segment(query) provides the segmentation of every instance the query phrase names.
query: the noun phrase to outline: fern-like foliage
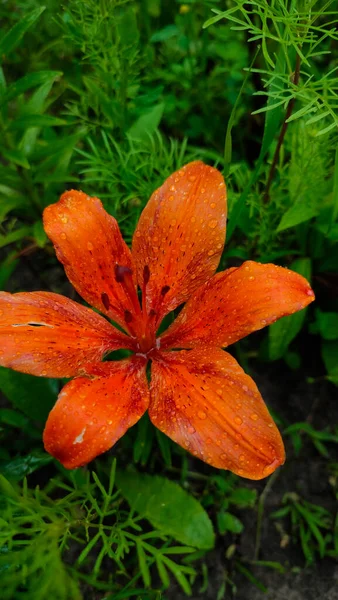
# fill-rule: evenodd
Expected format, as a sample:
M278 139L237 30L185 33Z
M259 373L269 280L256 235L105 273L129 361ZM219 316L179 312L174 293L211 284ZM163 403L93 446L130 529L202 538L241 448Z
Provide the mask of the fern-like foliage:
M180 564L171 558L176 554L181 555L193 552L193 548L182 545L172 545L170 538L158 530L143 532L141 517L129 510L125 510L120 491L114 487L116 464L114 460L105 486L96 473L84 475L80 472L70 475L70 485L62 479L50 481L45 490L29 490L26 479L21 487L13 485L0 475L1 496L0 500L1 518L0 548L1 596L4 600L23 598L27 600L80 600L82 596L80 590L80 580L96 589L115 593L114 598L129 598L139 580L150 588L155 567L163 587L168 587L170 581L169 574L174 576L184 591L189 594L191 590L189 580L196 572L191 566ZM108 580L101 577L103 566L105 573L110 573Z

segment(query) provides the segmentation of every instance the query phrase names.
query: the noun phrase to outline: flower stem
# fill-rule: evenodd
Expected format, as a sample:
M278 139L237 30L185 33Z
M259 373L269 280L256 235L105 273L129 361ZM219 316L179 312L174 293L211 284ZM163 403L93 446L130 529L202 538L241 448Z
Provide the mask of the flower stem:
M288 120L292 113L294 107L295 101L295 96L289 102L287 108L284 121L280 132L277 144L270 169L267 183L263 198L263 200L266 204L270 198L270 190L271 186L275 173L279 158L280 150L283 143L288 126ZM293 75L293 82L296 87L299 83L300 73L301 60L299 54L297 54L294 74Z

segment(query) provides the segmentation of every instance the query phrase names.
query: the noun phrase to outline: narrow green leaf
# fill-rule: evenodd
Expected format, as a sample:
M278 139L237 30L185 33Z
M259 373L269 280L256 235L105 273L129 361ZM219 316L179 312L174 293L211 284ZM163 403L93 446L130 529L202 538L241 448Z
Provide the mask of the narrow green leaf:
M277 228L277 233L281 232L296 226L313 218L318 215L318 208L311 205L306 199L302 198L301 201L297 202L290 207L284 214Z
M20 19L0 40L0 62L3 55L7 56L18 46L20 42L27 30L31 27L44 11L46 7L42 6L34 10L28 14L20 18Z
M317 132L315 137L318 137L326 134L334 129L338 129L338 125L335 120L328 126Z
M26 169L30 169L30 165L25 155L19 150L18 149L12 150L4 148L1 148L2 155L10 162L12 162Z
M4 247L5 246L18 241L26 237L31 234L31 227L27 226L26 226L14 230L4 235L0 235L0 248Z
M338 339L338 312L324 312L317 308L316 312L316 316L319 332L324 339L329 341Z
M221 535L224 535L228 531L233 533L238 534L242 532L244 527L241 521L235 516L228 512L219 512L217 515L217 519L218 529Z
M333 195L333 205L332 218L332 222L333 224L336 220L338 215L338 143L337 146L335 156L334 176Z
M155 106L150 110L142 115L135 121L131 127L128 132L129 137L134 140L145 140L149 138L155 131L159 125L162 118L164 108L164 104L160 103Z
M179 30L177 26L173 24L170 24L155 32L150 38L150 43L162 42L172 38L179 35Z
M47 236L43 227L43 224L41 220L38 221L33 224L33 236L39 248L43 248L46 244L48 240Z
M273 110L268 110L273 108L274 99L272 94L270 94L267 101L265 121L262 144L259 156L254 170L247 185L245 187L230 213L229 217L229 221L227 229L227 241L229 241L237 226L242 212L245 206L249 194L252 188L258 179L262 165L278 131L282 117L283 111L280 105L285 103L284 101L276 106ZM275 74L285 71L285 57L281 49L278 55L275 68ZM273 90L276 84L273 78L270 85L270 90Z
M9 101L23 93L37 86L45 83L51 80L54 80L58 77L62 76L62 72L58 71L45 70L32 73L24 76L8 86L7 91L0 100L0 105L4 104L4 103Z
M31 418L43 423L46 419L57 397L57 392L55 380L46 379L35 377L0 367L0 389L13 405Z
M243 81L230 115L228 122L225 139L224 154L224 177L227 177L229 172L231 163L232 155L232 129L235 122L236 113L237 109L245 88L253 66L260 50L260 46L258 46L249 68Z
M147 562L147 558L143 548L140 540L139 539L136 543L137 552L139 565L143 580L144 583L146 587L150 587L151 583L151 580L149 568Z
M18 481L29 475L40 468L48 464L53 460L51 456L45 453L39 452L32 452L32 453L14 458L9 461L0 461L0 473L11 481Z
M178 565L173 561L165 556L162 557L163 562L166 566L173 574L183 590L186 594L190 596L192 592L191 587L188 581L183 572L183 569L188 567L182 567Z
M39 114L26 114L28 115L23 115L13 120L10 124L9 129L25 129L33 127L48 127L66 125L66 120L62 119L49 115Z
M328 373L328 379L338 386L338 339L333 341L323 341L321 347L321 352L324 364Z
M156 564L159 576L165 588L168 588L170 584L170 581L168 573L162 561L162 557L159 554L156 558Z
M7 282L18 264L18 260L16 260L17 252L14 251L9 254L2 262L0 266L0 290L5 290L5 285L6 287Z
M178 484L159 476L142 475L133 471L118 471L116 477L116 483L123 495L134 510L147 519L157 528L164 533L172 536L177 540L185 544L198 548L211 548L214 544L214 534L211 522L207 514L199 502L185 491Z

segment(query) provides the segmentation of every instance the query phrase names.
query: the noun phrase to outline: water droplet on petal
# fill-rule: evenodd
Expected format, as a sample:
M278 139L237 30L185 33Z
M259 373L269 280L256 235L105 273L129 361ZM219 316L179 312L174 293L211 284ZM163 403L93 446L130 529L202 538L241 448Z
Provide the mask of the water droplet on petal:
M213 219L215 220L208 221L210 222L208 224L209 228L213 229L216 228L217 224L217 220Z
M238 415L234 420L236 424L240 425L244 422L242 420Z
M204 411L198 411L197 416L201 419L206 419L207 415Z

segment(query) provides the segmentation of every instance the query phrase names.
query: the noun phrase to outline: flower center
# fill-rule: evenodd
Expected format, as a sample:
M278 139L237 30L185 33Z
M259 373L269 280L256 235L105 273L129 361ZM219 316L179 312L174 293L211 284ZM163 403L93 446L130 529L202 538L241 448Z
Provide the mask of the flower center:
M143 274L142 295L142 301L140 305L136 284L133 279L133 272L129 267L117 264L115 266L115 280L120 284L124 291L128 304L128 308L124 310L124 317L126 328L132 337L136 338L137 342L137 353L141 354L150 359L151 352L156 351L158 342L156 344L156 331L157 327L156 312L152 309L147 313L146 297L147 287L150 277L150 270L147 264L144 268ZM165 286L162 291L163 297L167 292L170 286Z

